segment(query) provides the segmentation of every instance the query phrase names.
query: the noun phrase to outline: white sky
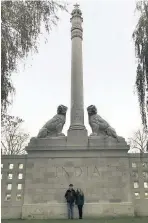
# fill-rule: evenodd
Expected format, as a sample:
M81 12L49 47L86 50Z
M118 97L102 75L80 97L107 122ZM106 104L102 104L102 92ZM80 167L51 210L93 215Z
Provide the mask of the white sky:
M111 126L115 128L118 134L126 138L130 137L133 131L138 129L141 123L137 98L134 94L134 85L136 74L136 63L133 40L131 36L137 22L137 19L134 13L135 7L135 0L83 0L78 2L82 11L84 20L83 25L84 32L83 49L83 65L84 85L85 119L85 124L90 134L90 129L86 109L88 105L92 104L96 105L99 114L110 123ZM63 130L66 135L70 124L70 91L71 61L70 14L63 12L59 12L60 20L57 27L53 27L50 37L46 35L49 41L45 45L45 33L39 40L39 53L31 55L25 60L25 69L23 64L19 65L19 69L18 73L13 75L13 81L16 88L16 93L11 111L12 114L20 117L25 120L25 130L30 133L31 137L35 136L46 121L53 117L56 113L57 105L62 104L68 106L67 120ZM70 1L69 12L71 12L73 5L77 1Z

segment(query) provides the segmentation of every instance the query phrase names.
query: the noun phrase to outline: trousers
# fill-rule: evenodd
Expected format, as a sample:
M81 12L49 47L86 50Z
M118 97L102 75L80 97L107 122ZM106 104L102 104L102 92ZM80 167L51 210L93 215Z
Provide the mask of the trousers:
M68 219L73 219L74 211L74 203L67 203L68 215Z
M82 219L83 215L83 205L78 205L79 218L80 219Z

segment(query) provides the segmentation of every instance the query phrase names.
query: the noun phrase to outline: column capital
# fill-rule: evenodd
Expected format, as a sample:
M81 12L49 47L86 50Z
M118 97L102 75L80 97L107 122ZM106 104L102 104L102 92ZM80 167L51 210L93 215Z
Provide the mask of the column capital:
M71 16L72 16L70 20L72 24L71 33L71 39L73 39L75 37L80 37L81 39L83 38L83 34L82 23L83 22L82 13L80 9L79 10L79 6L80 5L76 4L74 6L73 12L72 10Z
M75 3L74 8L71 13L71 17L72 16L70 20L72 23L72 19L77 17L78 18L82 19L79 21L83 22L82 13L83 12L79 9L79 5L77 3L76 5Z

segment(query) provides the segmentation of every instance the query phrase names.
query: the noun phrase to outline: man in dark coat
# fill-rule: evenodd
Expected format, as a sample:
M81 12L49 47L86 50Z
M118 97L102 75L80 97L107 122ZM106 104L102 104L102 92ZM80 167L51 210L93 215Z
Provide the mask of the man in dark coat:
M66 191L65 196L67 202L68 214L68 219L73 219L73 213L74 207L74 203L76 199L76 193L74 189L73 188L73 184L70 184L69 187L70 188Z

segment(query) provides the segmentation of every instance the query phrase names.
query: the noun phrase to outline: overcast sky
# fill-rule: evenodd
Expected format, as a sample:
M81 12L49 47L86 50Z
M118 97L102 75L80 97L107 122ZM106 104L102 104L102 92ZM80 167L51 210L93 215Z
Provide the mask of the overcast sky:
M90 134L90 130L88 123L88 119L86 109L90 104L96 105L99 114L110 123L110 125L116 129L117 134L126 138L130 137L133 131L140 127L141 123L137 98L134 94L134 85L136 74L136 63L132 33L137 22L137 18L134 13L135 7L135 0L83 0L78 2L83 14L83 27L84 31L83 48L83 61L85 116L85 124ZM16 89L16 93L11 111L12 114L20 117L25 120L25 130L30 133L31 137L36 135L44 123L55 115L57 107L60 103L68 106L67 120L63 130L66 135L70 124L70 89L71 67L71 61L70 14L63 12L59 12L60 20L57 27L53 27L51 34L47 37L48 41L45 45L45 34L43 34L39 40L39 53L31 55L25 60L25 69L23 63L19 65L19 69L18 73L13 75L13 79ZM73 5L77 1L70 1L69 12L73 9Z

